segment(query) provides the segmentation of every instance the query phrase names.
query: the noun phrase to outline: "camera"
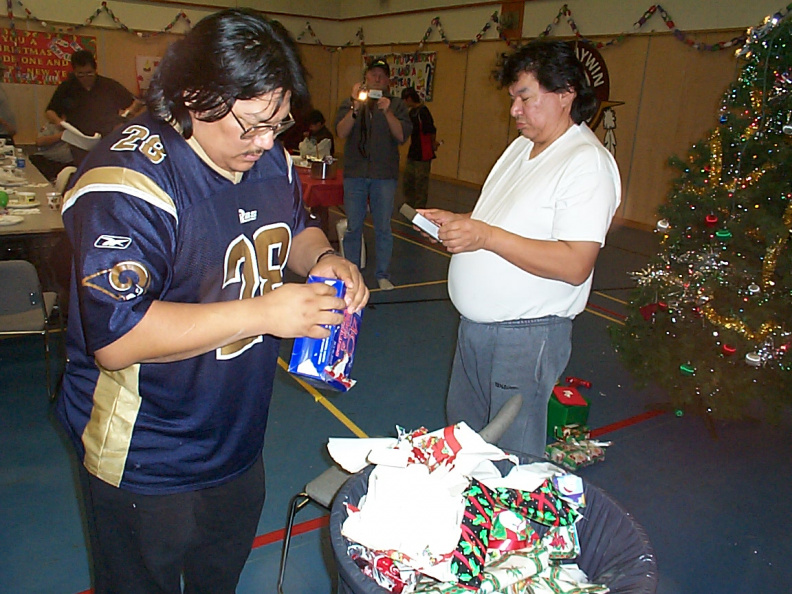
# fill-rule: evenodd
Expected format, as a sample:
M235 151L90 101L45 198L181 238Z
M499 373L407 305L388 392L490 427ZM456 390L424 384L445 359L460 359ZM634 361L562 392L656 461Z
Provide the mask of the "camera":
M368 99L378 100L382 98L383 94L382 90L374 89L369 90L366 86L361 86L357 99L362 102L366 101Z

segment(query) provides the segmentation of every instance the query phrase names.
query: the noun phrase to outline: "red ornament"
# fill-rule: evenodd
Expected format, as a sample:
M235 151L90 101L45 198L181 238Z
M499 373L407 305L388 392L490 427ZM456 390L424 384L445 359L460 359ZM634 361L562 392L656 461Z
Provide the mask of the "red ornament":
M645 321L650 321L652 317L656 312L658 308L657 302L652 304L648 304L639 308L639 312L640 312Z
M705 218L705 224L709 227L714 227L718 222L718 216L714 214L708 214Z
M732 345L724 343L722 346L722 352L724 356L730 356L736 353L736 347Z
M667 303L663 302L664 301L659 301L657 305L658 305L659 309L663 311L667 311L668 307Z

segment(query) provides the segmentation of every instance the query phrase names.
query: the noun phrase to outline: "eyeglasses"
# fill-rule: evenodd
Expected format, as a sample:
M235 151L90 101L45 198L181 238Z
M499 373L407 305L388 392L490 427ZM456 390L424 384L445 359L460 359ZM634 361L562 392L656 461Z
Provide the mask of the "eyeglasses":
M259 124L245 128L245 125L232 110L229 111L242 129L240 139L245 140L263 136L271 132L275 138L290 128L296 123L291 113L289 113L286 119L276 124Z

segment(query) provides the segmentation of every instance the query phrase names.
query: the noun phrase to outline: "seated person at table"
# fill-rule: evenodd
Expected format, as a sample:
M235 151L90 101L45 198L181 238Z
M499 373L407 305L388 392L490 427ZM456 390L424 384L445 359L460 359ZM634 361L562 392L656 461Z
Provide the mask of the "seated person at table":
M325 119L321 111L314 109L309 114L307 118L308 130L304 133L306 138L315 140L317 146L324 139L330 139L330 155L335 155L334 144L334 137L325 124Z
M74 165L70 145L62 140L63 130L51 122L47 122L42 126L36 139L37 151L29 157L32 164L51 182L55 180L58 174L65 166Z

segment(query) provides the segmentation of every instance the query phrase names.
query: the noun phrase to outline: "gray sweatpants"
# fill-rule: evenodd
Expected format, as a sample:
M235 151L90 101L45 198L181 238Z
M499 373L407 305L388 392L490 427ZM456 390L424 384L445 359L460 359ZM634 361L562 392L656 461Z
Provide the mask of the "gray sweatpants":
M572 319L552 316L542 318L495 323L477 323L461 316L458 332L458 338L449 387L446 409L449 424L465 421L473 430L480 431L515 393L523 395L523 404L516 418L496 445L510 452L543 456L546 443L547 429L547 406L553 388L568 363L571 351Z

